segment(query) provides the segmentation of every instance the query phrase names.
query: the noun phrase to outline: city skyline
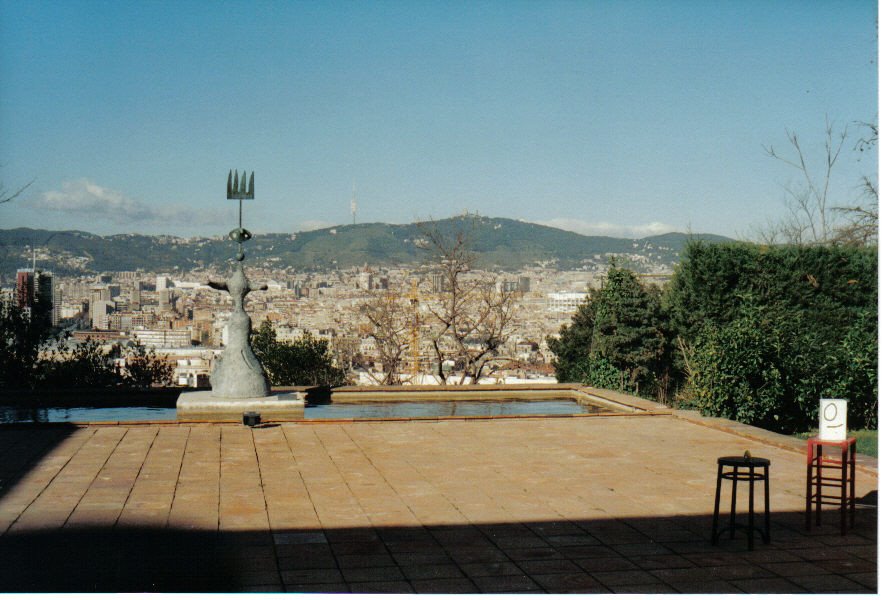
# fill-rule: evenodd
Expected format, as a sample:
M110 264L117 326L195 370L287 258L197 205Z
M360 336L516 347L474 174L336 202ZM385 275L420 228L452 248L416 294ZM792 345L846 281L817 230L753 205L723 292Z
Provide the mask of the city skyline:
M634 238L680 230L740 237L786 214L783 186L798 181L797 173L765 155L763 146L787 147L786 128L798 133L815 165L823 143L825 120L853 128L832 180L832 203L855 204L861 175L876 174L877 158L853 152L858 122L877 122L876 3L562 2L403 3L342 4L165 2L135 4L88 1L21 3L0 0L0 78L5 84L0 99L0 180L8 191L35 180L19 198L0 207L1 228L79 229L93 233L168 233L180 236L221 235L235 224L235 206L223 198L229 169L255 171L256 201L247 204L244 225L256 234L293 232L350 223L356 196L359 222L407 223L468 212L519 219L587 234Z

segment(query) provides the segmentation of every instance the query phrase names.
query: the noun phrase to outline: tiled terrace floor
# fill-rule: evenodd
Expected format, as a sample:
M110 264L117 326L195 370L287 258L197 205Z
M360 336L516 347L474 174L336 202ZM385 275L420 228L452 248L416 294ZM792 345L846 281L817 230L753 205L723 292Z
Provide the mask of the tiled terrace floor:
M237 425L0 428L0 588L4 591L153 591L466 592L871 592L877 590L876 507L860 509L851 533L840 537L837 514L827 511L820 528L804 531L804 455L668 416L624 417L320 424L294 423L250 429ZM743 533L712 546L709 542L717 457L745 452L771 459L772 542L749 551ZM876 471L858 471L858 497L878 489Z

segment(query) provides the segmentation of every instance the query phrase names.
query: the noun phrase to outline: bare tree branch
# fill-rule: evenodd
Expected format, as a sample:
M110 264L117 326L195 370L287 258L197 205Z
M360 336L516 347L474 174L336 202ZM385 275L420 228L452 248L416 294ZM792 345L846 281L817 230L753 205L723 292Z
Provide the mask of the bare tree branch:
M16 199L27 189L34 183L35 179L32 180L17 190L13 192L8 192L4 184L0 181L0 204L6 203Z

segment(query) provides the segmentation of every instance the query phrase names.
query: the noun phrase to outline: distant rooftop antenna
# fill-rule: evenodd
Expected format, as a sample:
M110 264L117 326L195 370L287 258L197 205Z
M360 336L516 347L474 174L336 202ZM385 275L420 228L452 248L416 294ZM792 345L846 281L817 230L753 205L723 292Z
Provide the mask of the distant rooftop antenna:
M356 197L356 192L355 185L353 182L353 187L351 203L352 222L354 226L356 223L357 204Z

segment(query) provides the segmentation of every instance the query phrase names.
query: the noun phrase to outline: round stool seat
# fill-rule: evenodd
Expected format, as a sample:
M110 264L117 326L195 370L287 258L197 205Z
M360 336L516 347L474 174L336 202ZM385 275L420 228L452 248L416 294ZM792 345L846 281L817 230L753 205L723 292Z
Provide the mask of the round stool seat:
M757 467L770 466L770 460L765 458L749 456L750 457L740 456L730 456L728 457L721 457L717 459L718 464L724 466L750 467L752 466Z

